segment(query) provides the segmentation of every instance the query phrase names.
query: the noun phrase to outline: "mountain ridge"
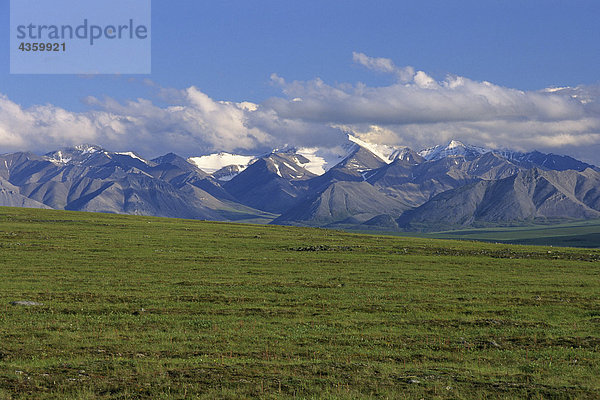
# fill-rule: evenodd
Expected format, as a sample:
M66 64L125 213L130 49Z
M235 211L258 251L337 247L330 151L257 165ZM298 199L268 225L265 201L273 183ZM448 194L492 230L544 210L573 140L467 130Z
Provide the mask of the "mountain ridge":
M479 224L524 223L546 218L561 220L595 218L600 216L600 169L566 155L545 154L537 151L526 153L508 150L492 150L466 144L456 140L420 151L401 146L397 147L371 144L350 136L347 144L334 150L288 147L259 155L239 156L231 153L185 158L171 153L149 160L132 151L113 152L96 145L87 144L63 148L43 155L21 152L0 155L0 205L32 207L217 220L251 221L277 224L391 230L430 230L437 227L462 228Z

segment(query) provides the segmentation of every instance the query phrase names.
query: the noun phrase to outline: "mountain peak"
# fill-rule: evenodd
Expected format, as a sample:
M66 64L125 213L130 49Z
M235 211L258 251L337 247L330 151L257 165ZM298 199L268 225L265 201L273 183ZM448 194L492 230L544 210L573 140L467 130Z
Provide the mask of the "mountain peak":
M439 145L419 151L418 154L427 160L436 160L450 156L462 156L466 158L475 158L490 151L489 149L465 144L457 140L450 140L446 146Z
M447 149L451 149L461 147L467 147L462 142L455 140L451 140L446 147Z
M120 152L114 153L114 154L122 156L126 156L136 160L138 160L144 163L144 164L148 164L148 162L137 154L134 152L131 151L127 152Z
M192 157L188 159L188 161L199 168L203 171L211 174L218 171L224 167L234 165L239 167L240 171L245 169L251 163L256 160L256 156L246 156L228 153L226 151L198 157Z
M188 164L193 165L190 163L184 158L172 152L168 153L158 157L151 160L153 163L160 164L166 163L169 164L174 164L179 166Z
M46 206L60 209L225 220L269 221L277 215L276 223L369 229L397 230L396 217L404 229L441 229L478 224L530 223L538 218L557 219L600 218L600 171L570 157L537 152L521 153L508 150L491 151L454 140L420 152L431 162L409 148L377 145L355 138L331 148L292 148L288 146L263 155L245 156L223 152L195 158L197 169L191 162L172 153L149 161L130 151L111 152L95 145L84 144L54 151L44 156L22 153L0 155L0 183L8 187L0 205Z
M49 161L55 164L66 164L72 161L76 160L80 160L84 157L97 153L104 151L104 150L101 146L90 144L81 144L69 147L65 147L61 149L45 154L45 158Z
M73 149L79 151L84 154L92 153L100 151L104 150L103 149L102 147L97 145L91 144L79 144L71 148L67 148L68 150Z
M383 161L388 164L392 162L397 158L399 154L403 154L408 147L402 146L392 146L380 144L375 144L364 141L352 135L348 134L348 139L353 143L367 150L376 156Z

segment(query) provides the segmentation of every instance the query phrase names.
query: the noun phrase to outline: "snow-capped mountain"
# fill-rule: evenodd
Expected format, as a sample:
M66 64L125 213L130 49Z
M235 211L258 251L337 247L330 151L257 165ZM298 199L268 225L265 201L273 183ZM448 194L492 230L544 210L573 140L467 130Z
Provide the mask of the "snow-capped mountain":
M247 168L247 165L239 165L233 164L235 165L228 165L216 171L211 174L214 178L221 182L225 182L229 181Z
M352 142L369 151L378 157L383 161L389 164L399 157L406 153L409 149L406 147L397 147L386 145L369 143L351 135L348 135L348 139Z
M455 140L451 140L449 143L443 146L439 145L419 151L418 154L427 160L436 160L450 156L463 156L467 158L474 158L491 151L491 150L485 148L463 144L462 142Z
M315 148L297 148L296 153L304 157L308 162L302 164L302 167L316 175L322 175L339 163L348 156L351 145L339 146L329 149Z
M479 223L513 223L547 218L558 219L594 218L600 215L600 169L570 157L536 152L523 153L509 150L490 150L455 141L416 152L408 148L376 145L349 135L347 143L332 149L288 147L260 155L242 155L219 153L185 159L172 153L149 160L132 151L113 152L94 145L82 145L57 150L42 156L24 152L0 155L0 205L234 221L241 221L364 229L429 229L442 226L448 228Z
M59 165L63 164L67 164L71 162L75 163L78 162L82 162L89 158L91 155L104 151L100 146L85 144L63 149L48 153L44 157L51 162L55 163Z
M293 205L307 190L303 182L317 176L302 166L311 163L308 159L289 148L285 152L277 151L258 158L242 172L229 181L223 184L224 188L243 204L270 212L279 213Z
M84 144L66 148L45 154L43 158L57 165L76 165L89 164L93 159L95 164L102 163L107 163L112 161L124 165L131 164L132 167L139 167L141 163L151 167L151 162L144 159L133 151L123 152L114 152L108 151L99 146L95 145Z
M494 150L476 146L468 145L456 140L451 140L446 146L436 146L419 151L418 154L429 161L442 159L449 156L461 156L467 159L473 159L490 152L494 153L516 164L525 168L540 167L538 168L553 170L567 170L571 169L581 171L593 166L568 156L552 154L547 154L536 151L528 152L520 152L508 149L498 150ZM566 88L560 88L559 90L566 90Z
M188 161L207 173L212 174L226 167L235 166L238 173L241 172L251 164L258 157L254 156L240 155L223 152L197 157L192 157L188 158Z
M270 153L293 153L299 156L294 162L315 175L321 175L337 165L356 151L356 145L367 150L386 163L391 163L397 158L405 157L410 150L406 147L396 147L365 142L354 136L348 134L348 140L346 144L330 148L288 147L274 150ZM269 154L253 156L240 155L222 152L202 156L189 158L188 160L202 170L212 175L220 181L229 181L242 172L251 164L259 158Z

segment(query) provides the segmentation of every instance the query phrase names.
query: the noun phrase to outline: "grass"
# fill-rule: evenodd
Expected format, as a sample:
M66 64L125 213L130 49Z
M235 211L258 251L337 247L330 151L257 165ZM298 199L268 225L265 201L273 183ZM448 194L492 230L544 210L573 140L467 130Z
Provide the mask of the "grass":
M565 246L569 247L600 248L600 220L575 221L574 222L532 226L514 227L484 228L468 229L434 233L419 235L423 237L446 239L478 240L516 244L533 245Z
M0 208L0 399L185 398L315 398L348 399L376 398L495 399L599 399L600 389L600 250L534 247L354 234L318 229L219 223L58 211ZM10 305L19 299L44 303L38 306Z

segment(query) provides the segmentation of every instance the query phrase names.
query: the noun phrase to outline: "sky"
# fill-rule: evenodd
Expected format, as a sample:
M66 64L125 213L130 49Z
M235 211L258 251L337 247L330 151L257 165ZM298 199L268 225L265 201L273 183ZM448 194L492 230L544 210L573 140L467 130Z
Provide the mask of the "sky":
M75 144L94 143L115 151L135 151L149 158L172 151L187 157L221 151L251 154L286 145L305 146L337 146L349 133L371 142L418 149L456 139L476 145L525 151L535 150L571 155L600 165L600 75L600 1L515 0L440 1L272 0L242 1L152 0L152 73L147 75L10 75L9 70L9 0L0 1L0 153L28 150L40 153Z

